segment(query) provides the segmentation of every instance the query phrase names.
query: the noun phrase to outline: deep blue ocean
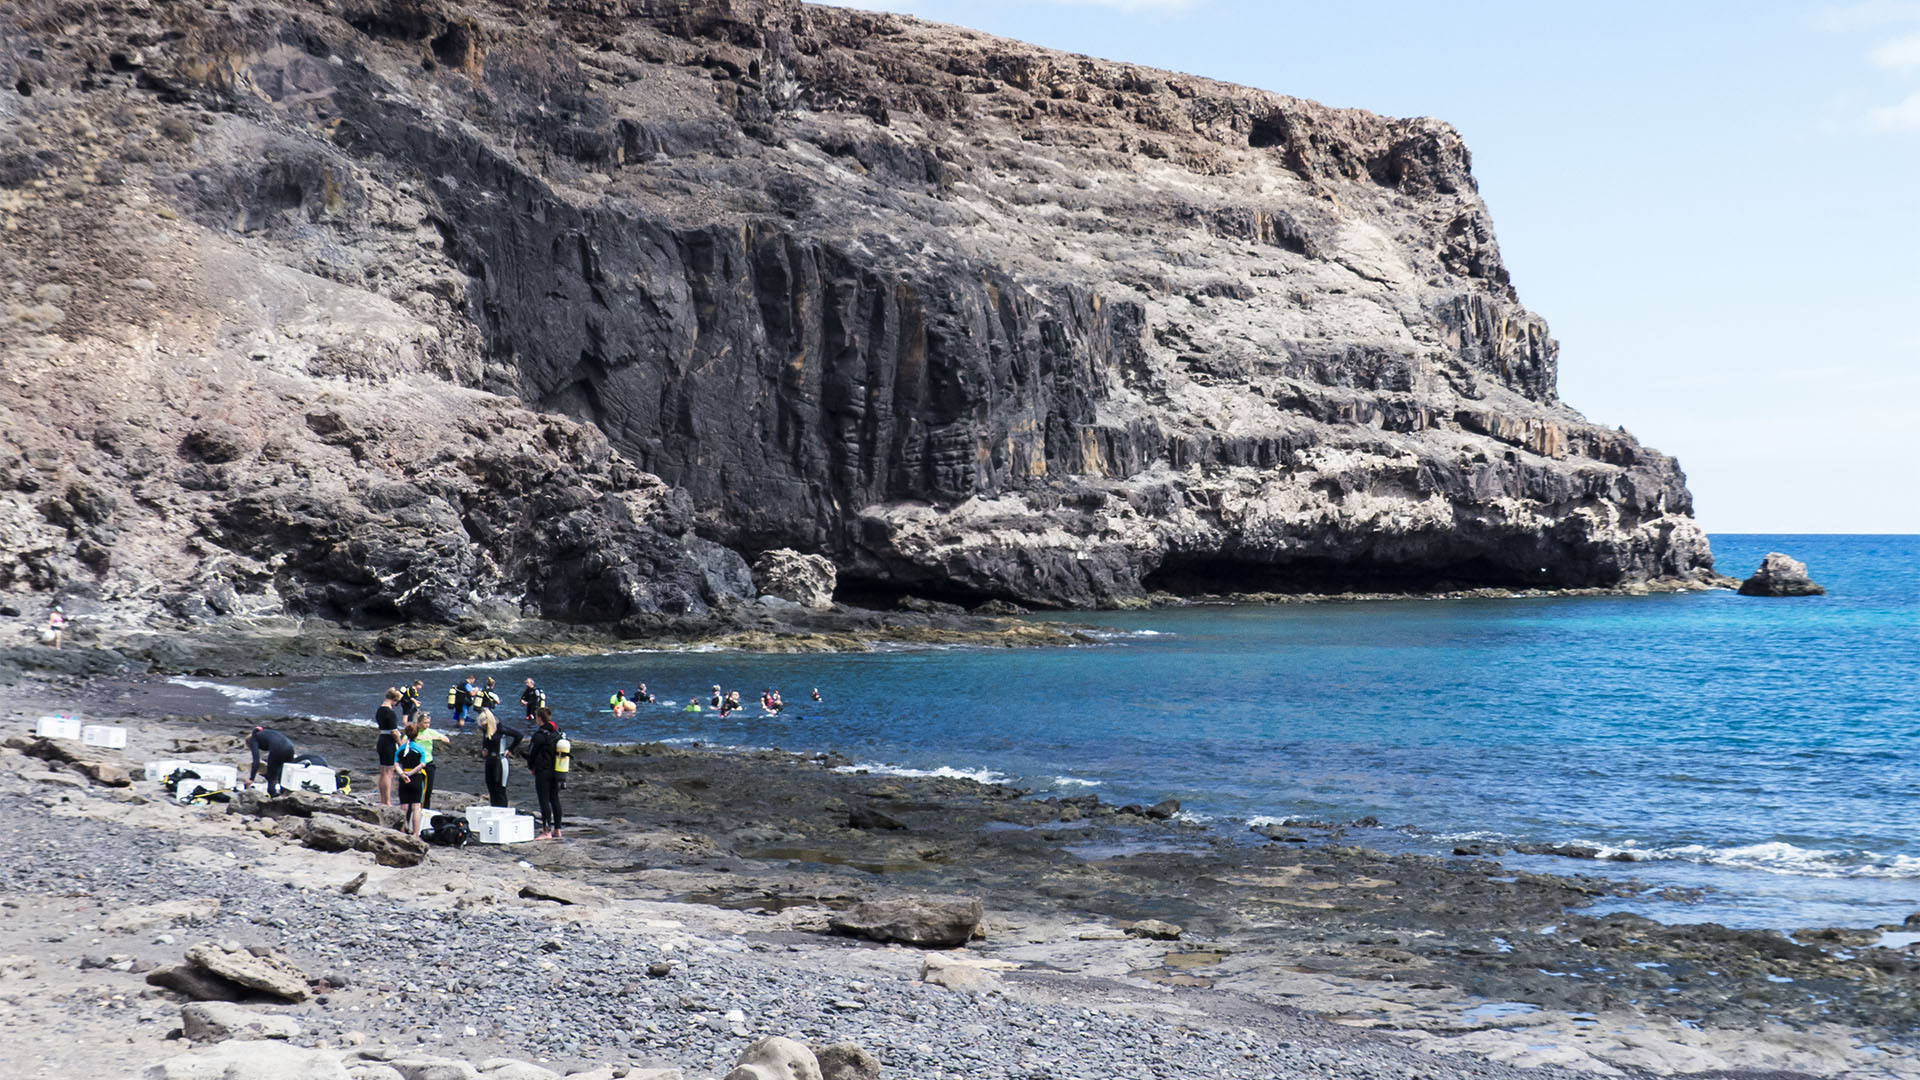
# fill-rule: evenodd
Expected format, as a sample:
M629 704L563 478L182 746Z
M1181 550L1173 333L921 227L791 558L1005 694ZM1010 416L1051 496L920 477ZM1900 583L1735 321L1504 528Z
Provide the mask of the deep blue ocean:
M1830 595L1803 599L1743 598L1726 591L1640 597L1377 601L1260 607L1209 606L1062 617L1103 628L1105 644L1056 649L907 649L855 655L770 656L711 651L641 653L585 659L535 659L472 669L498 677L510 710L525 677L536 677L569 733L597 740L655 740L838 751L879 770L958 772L1035 789L1126 802L1177 796L1194 819L1252 840L1249 821L1378 819L1383 827L1353 837L1374 847L1445 852L1462 840L1569 842L1634 853L1635 863L1509 858L1526 869L1603 873L1710 890L1701 900L1615 903L1669 921L1784 928L1897 922L1920 905L1920 536L1713 536L1717 567L1743 577L1772 549L1800 557ZM362 720L401 673L386 670L232 689L251 708ZM658 704L620 721L604 711L611 690L645 681L658 698L683 704L719 683L753 702L764 687L779 687L790 707L771 721L755 706L726 720ZM458 671L420 670L437 701Z

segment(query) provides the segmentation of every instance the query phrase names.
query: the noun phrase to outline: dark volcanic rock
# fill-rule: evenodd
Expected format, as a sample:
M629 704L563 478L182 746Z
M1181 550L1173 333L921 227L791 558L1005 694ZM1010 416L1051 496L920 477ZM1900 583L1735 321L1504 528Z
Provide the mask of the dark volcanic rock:
M1757 571L1740 585L1738 591L1740 595L1782 597L1824 595L1827 590L1810 580L1805 564L1782 553L1774 552L1766 555Z
M534 24L508 0L387 5L401 15L364 19L322 0L281 0L236 19L203 4L73 6L25 0L0 9L0 81L32 87L0 141L0 180L23 201L0 242L12 267L0 351L22 360L0 396L13 422L0 436L0 591L82 598L131 621L188 624L287 616L485 626L524 616L605 624L709 615L754 595L745 555L783 548L828 555L848 596L1073 605L1140 601L1147 593L1597 586L1702 578L1712 563L1677 464L1558 402L1556 342L1514 292L1459 134L1435 120L1385 118L1196 78L1061 54L913 19L771 0L556 4Z

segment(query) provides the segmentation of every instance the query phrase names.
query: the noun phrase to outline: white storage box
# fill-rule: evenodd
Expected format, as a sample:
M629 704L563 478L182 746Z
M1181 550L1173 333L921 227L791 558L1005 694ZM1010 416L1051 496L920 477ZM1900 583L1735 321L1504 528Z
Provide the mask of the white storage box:
M156 782L164 782L167 776L176 770L182 768L192 768L192 763L183 759L165 759L145 763L144 770L145 779Z
M283 766L281 777L281 785L283 789L294 790L316 790L322 793L332 793L337 791L337 778L334 770L325 766L290 764Z
M79 719L63 716L41 716L37 722L36 733L39 737L79 740L82 734L82 726Z
M198 780L183 781L183 787L188 783L200 783L209 788L219 788L232 789L238 786L238 770L234 766L178 760L163 760L146 763L146 775L149 780L162 783L176 771L183 769L197 774Z
M488 815L483 818L479 827L474 830L473 840L485 844L508 844L533 841L535 824L533 817L526 815L514 815L508 816Z
M127 744L128 733L126 727L107 725L86 725L81 732L81 740L85 745L113 749L124 749Z
M512 818L517 812L511 807L497 807L489 805L470 805L464 812L469 827L477 834L485 821L492 818Z

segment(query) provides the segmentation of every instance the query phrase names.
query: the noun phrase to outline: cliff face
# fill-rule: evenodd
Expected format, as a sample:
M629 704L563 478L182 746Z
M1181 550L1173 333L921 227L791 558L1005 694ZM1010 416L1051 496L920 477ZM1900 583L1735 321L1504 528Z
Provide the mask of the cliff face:
M1696 576L1712 563L1676 464L1557 402L1554 341L1513 293L1458 134L1434 120L1394 120L888 16L766 0L332 0L161 5L36 2L12 8L0 52L0 210L10 310L0 393L34 422L11 427L0 588L77 589L136 607L451 619L495 607L577 620L704 610L751 594L739 554L787 545L830 554L850 592L1091 605L1167 589L1601 585Z

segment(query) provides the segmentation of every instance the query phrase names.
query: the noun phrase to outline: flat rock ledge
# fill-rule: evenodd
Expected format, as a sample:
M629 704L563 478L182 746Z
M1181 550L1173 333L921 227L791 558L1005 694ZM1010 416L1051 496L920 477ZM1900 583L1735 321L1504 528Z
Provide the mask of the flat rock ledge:
M896 943L926 948L948 948L963 945L977 933L984 918L984 902L980 899L950 899L909 897L860 903L832 918L829 925L834 933L876 941Z
M1778 552L1769 552L1756 572L1740 585L1738 593L1744 596L1789 597L1824 595L1826 590L1811 580L1804 563Z

